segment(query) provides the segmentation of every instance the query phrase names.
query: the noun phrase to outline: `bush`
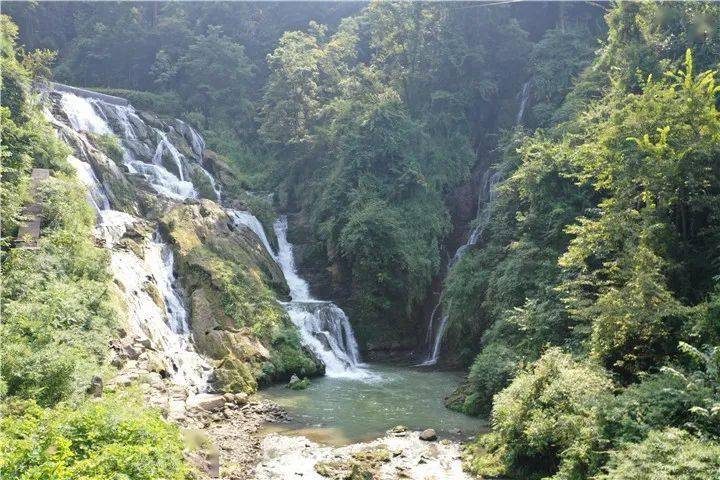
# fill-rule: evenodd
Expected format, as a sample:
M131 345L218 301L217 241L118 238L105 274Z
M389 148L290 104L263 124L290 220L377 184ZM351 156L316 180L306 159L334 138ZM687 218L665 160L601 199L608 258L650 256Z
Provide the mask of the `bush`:
M110 479L155 480L161 478L167 480L185 480L186 470L183 461L183 445L178 428L162 419L158 412L143 408L138 398L142 398L138 391L113 395L98 400L86 401L76 408L64 405L49 409L41 408L31 401L5 403L0 410L3 418L0 422L0 449L2 453L0 463L0 478L10 480L52 479L57 480L93 480Z
M601 432L598 420L600 405L610 394L612 385L605 372L594 364L575 360L558 348L551 348L540 359L521 372L506 389L495 396L492 412L493 433L480 439L478 444L469 450L467 459L470 470L479 475L511 474L524 478L538 478L548 476L558 479L583 479L596 469L600 461L596 449L599 445Z
M694 419L690 409L702 403L704 397L710 395L709 388L700 386L692 389L687 388L688 382L666 373L648 375L642 382L630 386L608 404L602 411L604 435L616 445L628 442L637 442L643 440L652 430L661 430L668 427L684 427Z
M100 150L117 164L122 164L123 160L123 149L118 138L112 134L96 134L88 131L88 135L92 137L93 142Z
M484 348L473 363L468 376L467 394L459 410L469 415L488 415L492 407L493 396L507 386L518 369L520 359L513 350L499 343L492 343Z
M629 444L619 451L612 452L604 473L594 478L599 480L720 480L720 443L702 441L681 430L675 429L668 429L663 431L652 431L645 440L637 444Z
M44 183L39 190L38 203L45 223L37 250L15 249L9 252L3 262L4 286L2 293L3 322L0 326L0 354L3 360L0 368L5 394L34 399L41 405L49 406L84 391L91 377L101 370L112 328L117 322L117 313L110 290L110 278L107 272L107 252L93 245L90 232L93 225L93 212L87 204L85 192L74 179L60 174Z

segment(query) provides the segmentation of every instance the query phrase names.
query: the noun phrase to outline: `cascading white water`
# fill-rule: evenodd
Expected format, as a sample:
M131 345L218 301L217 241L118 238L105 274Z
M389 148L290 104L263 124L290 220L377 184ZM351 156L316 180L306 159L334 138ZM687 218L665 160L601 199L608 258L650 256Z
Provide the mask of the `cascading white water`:
M496 199L498 183L502 180L500 173L487 170L484 175L479 196L475 224L468 237L467 242L459 247L448 263L447 272L462 258L469 249L480 241L486 228L489 223L492 212L490 206ZM427 328L426 343L430 345L430 339L434 338L431 348L427 357L420 365L425 366L435 365L439 358L442 341L446 330L449 317L447 313L443 313L436 332L434 329L434 320L437 314L442 308L444 292L442 292L431 314Z
M292 301L283 303L292 321L299 329L304 341L326 365L326 376L348 376L352 377L365 376L365 372L358 368L360 362L359 349L348 318L343 311L332 302L316 300L310 295L308 284L297 274L292 247L287 238L287 219L284 215L276 221L273 226L278 242L278 253L276 259L282 270L289 287Z
M278 241L278 253L274 253L262 225L257 218L248 212L226 209L237 225L245 226L256 234L269 254L279 265L290 290L291 302L281 302L293 323L299 328L302 341L326 365L326 375L332 377L341 377L362 378L371 376L361 368L359 348L347 316L338 306L331 302L314 299L310 294L307 282L298 275L294 260L292 246L287 239L287 219L283 216L272 225Z
M130 250L111 248L138 219L127 213L113 210L104 189L89 163L72 156L68 160L77 170L79 179L88 187L89 201L98 211L98 221L95 234L110 251L110 269L116 282L121 288L128 311L128 326L133 334L147 338L170 366L170 377L173 382L186 388L193 393L207 391L213 367L193 348L189 331L186 307L174 276L174 261L172 251L157 233L151 241L142 243L142 255ZM77 136L78 144L87 147L91 144L91 138L85 138L85 132L109 133L113 131L106 121L107 115L99 116L93 105L102 104L103 108L129 108L105 103L66 93L62 93L61 106L68 119L69 127L50 115L60 134ZM168 179L172 182L175 177L162 167L138 161L129 166L148 165L163 173L155 179ZM133 126L129 123L120 129L121 140L127 140L127 135L135 136ZM135 113L128 111L118 117L128 120ZM171 192L174 187L160 183L162 187ZM159 292L161 299L150 292Z
M67 116L73 130L80 132L87 131L98 134L108 134L112 133L106 121L99 116L88 99L70 93L64 92L61 98L62 107Z
M167 252L169 248L156 238L145 246L145 253L143 259L131 252L116 249L111 252L111 270L116 281L121 287L128 310L130 328L134 334L149 338L153 345L172 365L171 379L177 384L183 386L196 393L206 391L212 370L208 362L193 349L189 335L180 329L187 329L186 313L178 292L168 280L172 276ZM162 303L158 306L157 299L150 294L151 288L148 284L155 286L162 296Z
M518 112L516 118L516 126L521 124L525 111L527 103L529 99L531 87L532 80L529 80L524 83L521 91L519 97L519 107Z
M165 132L145 124L133 107L107 103L98 99L81 97L72 93L62 92L60 104L67 117L72 129L78 132L91 132L97 134L114 134L119 138L123 152L123 162L131 173L142 175L159 194L176 201L197 197L198 193L193 183L185 178L191 163L169 139ZM205 142L195 130L183 122L177 121L181 135L185 138L194 154L195 160L192 168L202 173L208 180L219 202L221 198L221 191L214 177L201 165ZM171 166L175 172L170 171L163 163L164 158L169 158L172 162Z
M110 209L110 203L103 187L94 172L91 165L82 161L73 155L69 155L68 162L76 169L79 179L88 187L88 200L97 212Z
M304 302L313 301L309 291L309 285L297 273L294 258L292 245L287 241L287 230L288 226L287 219L284 215L276 221L273 226L278 242L278 254L277 259L287 281L291 297L294 302Z

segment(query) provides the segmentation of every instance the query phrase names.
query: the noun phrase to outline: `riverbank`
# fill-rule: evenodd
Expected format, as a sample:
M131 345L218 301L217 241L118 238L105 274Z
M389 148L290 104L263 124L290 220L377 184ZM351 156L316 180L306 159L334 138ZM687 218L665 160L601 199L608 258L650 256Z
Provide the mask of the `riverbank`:
M385 436L370 442L357 443L342 447L325 446L311 441L304 437L273 434L266 435L261 442L262 459L256 470L255 480L270 480L300 478L304 480L337 480L349 478L371 478L375 480L413 479L418 480L464 480L472 478L462 470L461 447L459 443L445 439L440 441L425 441L420 439L420 432L397 428L387 432Z

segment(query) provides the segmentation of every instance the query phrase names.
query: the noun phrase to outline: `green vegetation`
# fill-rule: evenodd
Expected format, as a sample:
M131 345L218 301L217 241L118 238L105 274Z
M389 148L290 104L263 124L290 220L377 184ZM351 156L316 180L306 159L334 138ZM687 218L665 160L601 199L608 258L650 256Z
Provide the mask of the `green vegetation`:
M461 352L481 346L465 385L450 397L449 406L473 414L486 413L491 397L493 433L469 449L465 460L474 472L532 478L710 478L717 468L710 458L718 435L712 406L718 403L716 364L718 330L716 305L718 206L720 187L717 167L720 115L717 110L716 59L712 54L720 43L717 28L695 35L700 17L716 24L720 12L712 3L662 4L620 3L608 11L609 39L592 64L582 72L562 104L550 110L549 129L508 137L496 167L505 177L491 211L483 242L450 271L443 303L449 308L451 349ZM572 354L585 370L567 384L541 375L551 359ZM558 370L570 376L576 367L565 365ZM564 61L554 56L551 69Z
M495 397L492 414L493 433L481 438L478 447L486 450L470 461L470 469L480 475L508 474L518 478L539 478L557 473L555 478L572 479L586 478L597 464L601 435L598 418L603 401L612 392L612 383L602 369L589 363L576 361L559 349L555 348L549 350L535 363L518 374L509 386Z
M0 479L29 480L43 478L62 480L125 478L136 480L153 480L160 478L171 480L184 480L187 472L183 462L183 444L179 429L163 420L158 413L142 406L139 391L120 395L111 395L99 400L87 401L78 408L62 405L50 409L42 408L31 402L10 402L2 404L0 426L0 449L3 458L0 462Z
M681 430L675 429L669 429L661 432L655 431L650 433L647 438L638 444L630 444L616 452L612 452L605 472L597 477L600 480L643 480L647 479L670 480L686 480L709 479L717 478L720 467L720 444L713 442L704 442Z
M2 40L2 177L2 322L0 329L0 479L89 479L112 478L153 479L157 478L184 479L186 471L182 457L183 445L177 429L166 422L159 413L142 407L138 392L99 399L88 399L85 393L93 376L111 374L105 358L121 314L107 268L108 256L104 250L95 246L91 235L95 216L87 201L87 191L74 176L72 167L65 161L70 150L56 138L29 89L33 81L42 81L33 73L41 70L37 63L29 70L25 61L33 54L19 54L14 44L16 29L7 16L0 16ZM37 249L14 248L12 244L19 221L23 220L22 207L32 201L43 221ZM40 184L32 199L29 190L29 176L32 168L49 168L54 175Z
M293 390L303 390L310 386L310 380L306 377L301 380L294 382L288 383L287 388L289 388Z

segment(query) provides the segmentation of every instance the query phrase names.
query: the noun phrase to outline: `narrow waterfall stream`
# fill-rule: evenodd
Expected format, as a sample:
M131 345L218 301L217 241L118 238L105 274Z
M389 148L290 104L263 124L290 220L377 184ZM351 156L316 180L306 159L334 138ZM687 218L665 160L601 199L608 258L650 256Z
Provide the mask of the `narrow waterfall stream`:
M530 97L531 86L532 84L532 79L525 82L522 87L521 91L519 95L519 106L515 124L517 126L521 124L524 116L527 103Z
M496 197L496 187L502 179L501 173L488 170L484 174L479 196L475 224L470 233L466 242L458 248L448 264L446 273L464 256L467 251L481 240L485 229L489 223L492 211L490 207ZM442 309L443 292L440 296L431 314L428 324L426 341L431 347L426 358L420 365L425 366L431 366L437 364L449 317L448 313L444 311L436 330L434 327L435 319Z

